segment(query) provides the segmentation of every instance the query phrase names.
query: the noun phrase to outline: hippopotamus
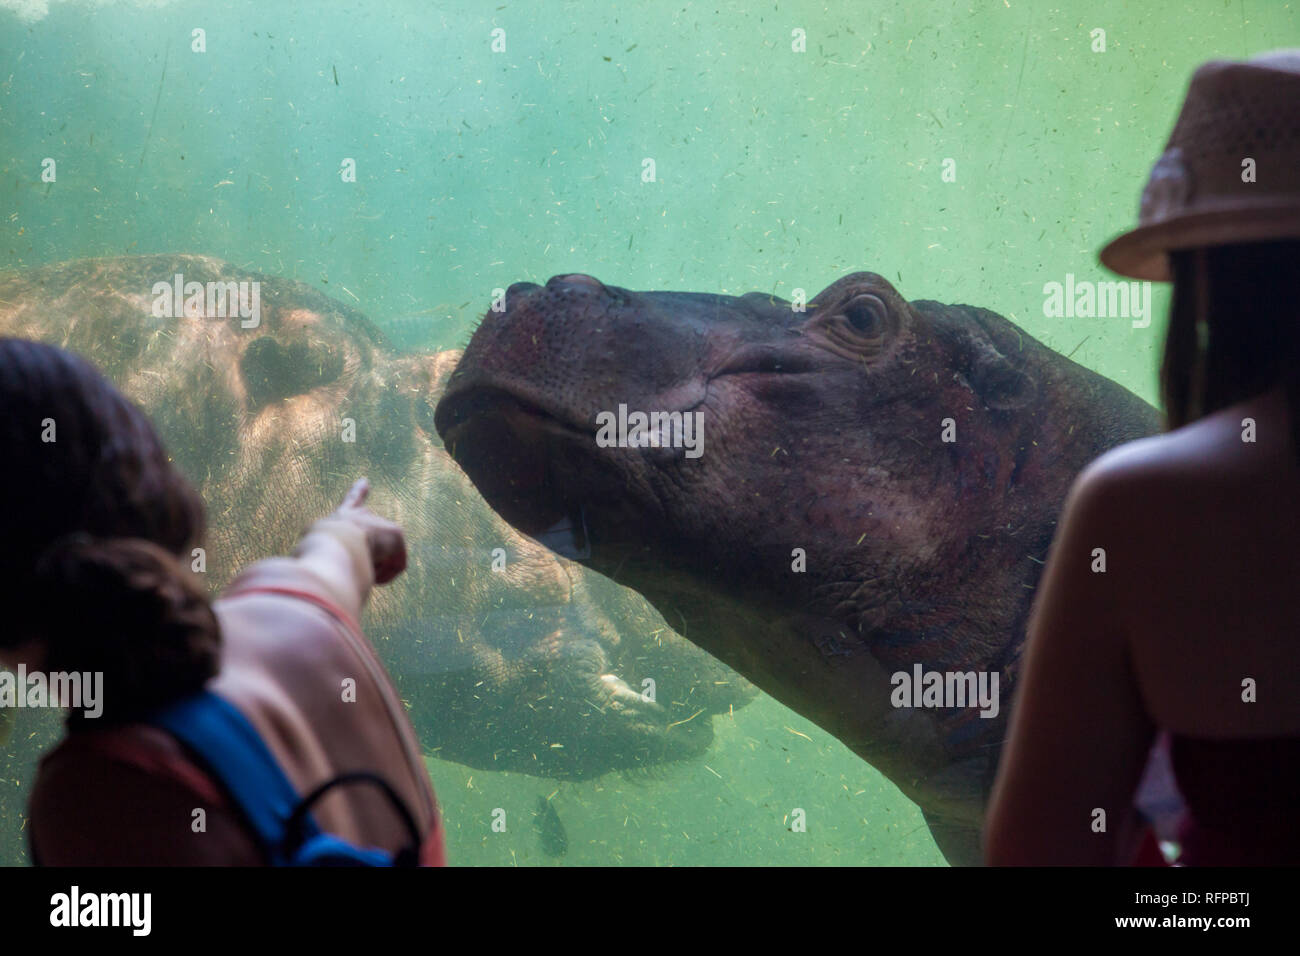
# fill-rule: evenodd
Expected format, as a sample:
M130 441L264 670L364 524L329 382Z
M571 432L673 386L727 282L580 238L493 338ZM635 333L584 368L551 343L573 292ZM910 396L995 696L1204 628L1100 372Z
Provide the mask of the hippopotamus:
M396 680L424 746L438 757L477 767L573 781L702 755L712 739L711 716L742 705L757 693L748 682L673 633L643 599L521 535L489 510L444 449L433 428L433 410L459 351L395 352L365 315L305 284L241 269L216 259L186 254L73 261L0 276L0 335L33 338L69 348L89 358L150 414L172 457L205 497L208 518L204 574L214 593L248 561L289 550L308 523L335 507L350 483L361 474L371 478L373 508L405 526L409 557L407 573L373 593L363 624ZM28 761L54 730L27 741L37 715L22 714L12 741ZM25 791L0 787L15 834Z
M435 411L434 427L487 502L518 530L556 542L567 528L581 563L643 594L678 632L835 736L893 781L920 809L940 850L951 863L978 863L980 824L1004 734L1032 600L1067 490L1085 464L1108 448L1159 429L1156 409L1121 386L1060 355L990 310L927 300L908 301L880 274L858 271L835 282L805 303L756 292L741 296L629 291L581 274L554 277L543 286L517 282L475 331Z

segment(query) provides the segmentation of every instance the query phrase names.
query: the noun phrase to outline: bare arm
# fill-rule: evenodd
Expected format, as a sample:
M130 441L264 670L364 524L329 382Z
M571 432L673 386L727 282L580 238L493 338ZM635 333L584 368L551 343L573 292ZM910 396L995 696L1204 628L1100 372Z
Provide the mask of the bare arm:
M277 557L257 562L240 573L227 589L231 592L237 591L241 584L262 583L280 576L300 575L305 570L323 586L327 595L357 620L374 584L385 584L403 571L406 565L406 551L401 529L395 524L372 513L365 505L370 489L368 481L360 479L352 486L338 510L314 523L299 541L289 558Z
M985 825L986 862L994 865L1115 864L1136 789L1155 730L1146 713L1130 661L1123 620L1124 592L1142 569L1131 565L1138 551L1125 542L1124 482L1094 467L1080 477L1070 495L1030 622L1023 673L1015 694L1009 730ZM1095 548L1105 549L1106 572L1094 571Z
M375 581L375 575L363 530L351 522L334 516L329 516L314 523L295 546L292 556L304 570L311 572L328 586L332 595L356 619L368 598Z

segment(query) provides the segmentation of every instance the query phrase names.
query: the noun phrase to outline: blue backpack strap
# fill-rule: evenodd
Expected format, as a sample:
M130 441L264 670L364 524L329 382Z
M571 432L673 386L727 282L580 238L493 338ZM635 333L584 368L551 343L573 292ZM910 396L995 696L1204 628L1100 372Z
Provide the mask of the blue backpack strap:
M291 865L284 846L287 823L300 802L297 792L255 728L231 703L208 690L165 707L153 715L148 722L170 733L196 754L224 788L253 829L272 866ZM299 832L306 839L317 837L321 830L308 814L301 822Z

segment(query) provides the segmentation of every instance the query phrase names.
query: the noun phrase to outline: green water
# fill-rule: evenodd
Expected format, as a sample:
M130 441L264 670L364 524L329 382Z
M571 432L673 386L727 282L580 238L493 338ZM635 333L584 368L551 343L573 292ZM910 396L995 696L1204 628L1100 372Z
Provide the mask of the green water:
M1300 44L1296 3L1187 0L1180 2L741 3L419 2L294 4L0 0L0 270L92 256L194 251L309 283L365 312L406 349L461 346L496 287L580 270L626 288L721 292L818 290L849 270L883 273L907 297L972 303L1000 312L1046 343L1152 400L1166 291L1155 290L1156 321L1139 330L1126 320L1045 318L1044 282L1104 278L1095 250L1134 221L1141 183L1162 146L1191 70L1199 61ZM707 756L652 777L563 784L430 761L455 864L550 864L529 822L538 795L550 795L570 837L564 864L942 864L917 810L877 773L807 721L766 698L716 721L717 739ZM4 787L26 787L31 768L0 768ZM789 829L794 807L807 812L807 832ZM506 833L491 830L494 809L508 809ZM343 158L356 160L356 183L341 181ZM41 181L44 158L57 161L57 182ZM792 52L792 30L805 31L807 52ZM194 29L206 30L206 53L191 50ZM1095 28L1105 30L1106 52L1093 51ZM505 51L493 52L494 29L504 29ZM655 181L642 181L645 159L654 160ZM945 159L955 161L955 182L944 182Z

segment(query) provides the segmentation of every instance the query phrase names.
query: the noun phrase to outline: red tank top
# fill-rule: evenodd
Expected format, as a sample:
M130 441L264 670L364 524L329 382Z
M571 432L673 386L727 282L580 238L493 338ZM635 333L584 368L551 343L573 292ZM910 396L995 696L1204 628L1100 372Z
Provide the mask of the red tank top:
M1297 865L1300 858L1300 738L1241 738L1217 740L1170 735L1170 752L1174 774L1187 807L1180 834L1181 853L1177 862L1195 866Z

